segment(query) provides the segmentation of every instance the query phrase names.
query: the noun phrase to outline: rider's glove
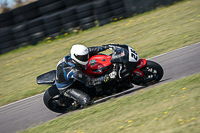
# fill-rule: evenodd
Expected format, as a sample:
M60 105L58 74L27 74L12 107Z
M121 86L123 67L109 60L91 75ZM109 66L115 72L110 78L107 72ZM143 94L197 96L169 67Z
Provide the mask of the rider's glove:
M117 72L116 71L112 71L109 75L110 79L112 79L116 78L117 74Z
M109 50L114 51L115 46L113 45L109 45Z
M106 74L103 78L103 80L105 83L112 80L112 79L116 78L117 74L117 72L116 71L112 71L110 74Z

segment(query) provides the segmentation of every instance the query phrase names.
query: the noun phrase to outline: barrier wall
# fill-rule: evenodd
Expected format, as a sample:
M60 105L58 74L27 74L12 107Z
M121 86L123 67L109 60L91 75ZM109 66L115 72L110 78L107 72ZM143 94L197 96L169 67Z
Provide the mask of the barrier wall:
M136 13L140 13L151 10L161 5L165 5L172 4L173 0L39 0L34 2L27 5L22 6L13 10L0 14L0 54L5 53L17 48L28 45L34 45L43 39L47 37L55 37L61 34L68 33L76 29L86 30L95 26L96 26L95 20L97 21L99 26L102 26L111 22L116 18L122 18L130 16Z

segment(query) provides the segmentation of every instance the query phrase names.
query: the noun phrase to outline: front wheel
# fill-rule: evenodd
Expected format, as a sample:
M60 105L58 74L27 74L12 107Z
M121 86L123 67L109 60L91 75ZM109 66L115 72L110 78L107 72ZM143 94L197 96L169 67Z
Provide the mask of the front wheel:
M162 66L155 62L151 61L148 60L147 63L141 70L144 74L144 76L139 76L133 73L131 76L131 82L134 84L142 86L146 86L154 84L160 81L163 76L164 71L163 70Z
M59 91L56 86L57 85L54 85L49 88L48 89L44 94L43 99L44 103L48 109L49 109L54 112L59 113L65 113L71 110L73 110L78 108L80 107L76 106L76 102L71 98L67 97L63 95L60 95Z

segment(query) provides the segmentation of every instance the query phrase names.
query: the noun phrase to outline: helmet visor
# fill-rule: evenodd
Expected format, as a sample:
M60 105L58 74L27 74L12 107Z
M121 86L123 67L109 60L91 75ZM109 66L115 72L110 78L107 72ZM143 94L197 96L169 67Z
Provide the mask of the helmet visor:
M88 61L89 55L88 54L84 55L75 55L74 53L74 55L78 60L86 62L84 61Z

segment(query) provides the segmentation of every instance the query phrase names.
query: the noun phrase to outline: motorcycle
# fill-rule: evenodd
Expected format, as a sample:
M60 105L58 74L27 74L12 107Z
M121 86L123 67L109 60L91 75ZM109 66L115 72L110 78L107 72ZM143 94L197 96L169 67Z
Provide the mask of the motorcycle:
M117 72L117 77L112 80L108 82L104 80L105 84L91 88L86 87L83 83L77 81L73 84L73 88L77 88L73 91L77 91L83 94L87 94L94 100L96 100L117 93L133 88L133 84L141 86L148 86L156 83L160 81L163 76L163 70L162 66L157 63L156 62L144 59L139 59L137 52L133 48L129 46L124 44L125 45L119 45L117 46L113 45L110 49L114 52L109 55L101 54L92 56L89 60L86 69L82 72L94 78L96 77L100 77L111 72L114 67ZM40 85L51 85L51 87L46 90L43 97L43 101L47 108L55 112L60 113L64 113L80 108L80 105L76 99L74 99L65 93L61 94L60 93L55 84L56 70L52 70L37 77L37 83Z

